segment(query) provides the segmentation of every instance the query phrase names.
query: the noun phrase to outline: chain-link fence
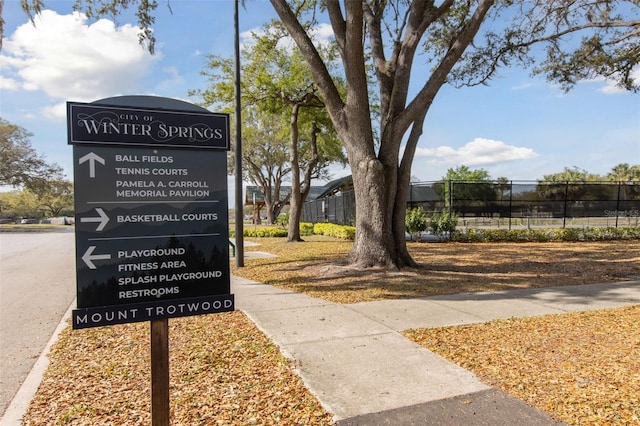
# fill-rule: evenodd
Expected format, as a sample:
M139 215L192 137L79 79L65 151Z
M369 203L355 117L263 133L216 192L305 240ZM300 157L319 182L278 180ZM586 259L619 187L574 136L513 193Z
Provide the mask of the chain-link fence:
M333 196L321 199L309 201L303 204L301 216L301 221L314 223L323 222L345 225L354 225L355 221L355 196L353 190L341 192Z
M459 215L459 227L479 228L484 227L541 227L640 226L640 182L622 183L600 182L579 183L571 182L533 182L497 181L485 182L440 181L411 183L407 204L409 208L422 207L427 213L442 212ZM336 196L307 202L303 207L302 220L309 222L327 222L353 225L355 220L355 201L353 191L346 191Z

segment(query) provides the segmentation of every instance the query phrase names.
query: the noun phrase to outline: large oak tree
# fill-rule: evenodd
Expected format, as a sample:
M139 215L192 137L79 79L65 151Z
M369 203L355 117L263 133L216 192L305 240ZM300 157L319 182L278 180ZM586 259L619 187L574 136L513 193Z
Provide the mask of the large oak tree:
M379 265L397 267L415 264L406 248L404 221L412 164L425 117L441 88L446 84L470 85L486 83L501 66L538 64L534 72L543 73L567 89L581 79L601 76L616 80L624 88L638 90L630 75L640 60L640 34L639 5L633 1L541 0L537 1L457 0L385 0L296 2L270 0L280 18L308 62L339 136L346 149L351 167L356 198L356 236L350 262L363 266ZM334 32L347 85L346 96L340 94L309 35L307 20L322 11L326 13ZM373 64L380 103L380 122L374 124L371 119L366 63ZM544 44L547 54L537 63L532 47ZM415 94L409 90L412 78L420 82ZM374 137L376 124L380 137L379 141ZM312 2L311 11L302 6Z

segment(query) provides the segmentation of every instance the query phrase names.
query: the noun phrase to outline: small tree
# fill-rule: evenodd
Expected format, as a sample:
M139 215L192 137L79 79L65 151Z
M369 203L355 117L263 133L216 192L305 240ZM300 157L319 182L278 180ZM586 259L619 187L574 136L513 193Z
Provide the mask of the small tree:
M0 193L0 215L4 218L10 218L14 220L17 220L23 217L41 217L38 201L34 193L26 190L14 190L12 191Z
M252 108L245 108L244 115L247 123L252 123L243 127L243 150L242 154L244 167L242 173L244 178L252 182L261 189L264 199L268 224L273 224L288 200L288 194L285 199L281 198L281 190L284 179L292 172L288 158L288 151L286 130L278 116Z
M614 182L640 182L640 165L630 165L627 163L622 163L613 167L610 173L607 173L606 180Z
M410 234L412 241L420 241L420 236L422 232L426 230L429 222L429 218L426 213L422 207L419 207L408 210L405 218L406 230Z
M248 142L251 146L256 143L272 144L277 141L282 150L287 139L287 157L281 156L277 158L287 178L291 180L291 190L287 200L290 204L290 217L288 231L288 241L301 241L299 226L302 206L310 190L312 179L327 177L327 167L334 162L346 163L346 159L305 61L298 51L279 43L286 35L276 22L263 26L264 33L254 33L251 42L243 51L243 85L242 91L243 103L253 116L268 116L270 121L261 126L279 127L278 133L273 141L264 139ZM233 69L233 59L212 55L207 69L202 73L210 78L211 84L208 88L191 92L201 96L207 105L219 105L226 109L234 102ZM252 164L255 153L247 150L246 143L243 155L244 160L251 168L249 176L252 181L265 189L262 183L265 170L256 171ZM271 204L267 199L268 222L272 224L283 205L275 194ZM249 138L256 124L254 120L247 120L245 115L245 139Z
M449 168L442 181L443 183L442 187L445 206L451 209L455 207L463 212L467 209L470 200L481 200L487 204L496 199L497 195L490 179L489 173L483 169L472 170L467 166L463 165L455 168Z

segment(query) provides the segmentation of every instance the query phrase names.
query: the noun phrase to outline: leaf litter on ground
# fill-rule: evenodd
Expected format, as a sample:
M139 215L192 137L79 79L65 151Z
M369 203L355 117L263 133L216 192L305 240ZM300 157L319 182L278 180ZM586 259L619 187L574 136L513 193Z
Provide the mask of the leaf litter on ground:
M337 303L356 303L369 301L423 297L445 294L601 283L640 279L640 240L626 240L591 242L502 243L408 243L409 252L420 266L393 271L382 269L350 267L344 264L353 242L309 235L304 242L286 243L274 238L256 239L260 246L246 248L252 250L266 251L278 255L270 259L246 259L244 268L234 268L233 273L243 277Z
M261 239L258 249L278 255L272 259L246 259L246 267L232 271L237 275L340 303L427 296L436 294L620 281L640 278L640 240L587 243L559 243L409 244L410 252L422 266L397 272L361 270L333 266L347 256L352 243L327 238L309 237L306 243L286 243L281 239ZM640 352L638 341L640 320L637 306L612 317L606 311L561 315L550 318L500 321L449 331L441 331L438 340L451 349L439 352L455 361L451 351L468 363L462 365L499 387L501 383L476 367L472 360L491 371L503 372L507 376L505 389L516 396L572 424L638 424L639 363L625 354ZM171 412L172 424L267 425L271 424L332 425L331 417L305 387L290 364L243 313L235 312L170 320ZM23 421L23 425L141 425L150 423L150 395L149 326L145 322L77 331L64 330L50 355L51 363ZM589 315L590 327L578 327L580 315ZM557 372L540 371L544 365L557 365ZM578 361L585 349L591 349L591 357ZM520 360L517 355L538 353L537 357ZM559 381L562 376L572 377L571 386ZM461 340L448 344L448 336L459 336ZM579 342L560 350L560 343ZM619 378L602 386L603 378ZM475 336L482 327L486 327L482 338ZM535 320L542 321L526 327L521 324ZM541 395L548 395L542 403L537 402ZM578 333L570 339L564 332ZM532 340L536 330L539 334L538 340Z
M411 340L473 372L484 381L567 423L577 425L625 425L640 424L640 304L629 307L518 319L496 320L488 323L440 328L407 330L404 334Z
M331 415L325 411L296 374L289 362L242 312L237 312L173 319L169 320L171 425L273 425L277 424L332 425ZM114 326L72 331L69 327L62 332L50 355L50 365L23 421L23 425L150 425L150 356L148 323L133 323Z

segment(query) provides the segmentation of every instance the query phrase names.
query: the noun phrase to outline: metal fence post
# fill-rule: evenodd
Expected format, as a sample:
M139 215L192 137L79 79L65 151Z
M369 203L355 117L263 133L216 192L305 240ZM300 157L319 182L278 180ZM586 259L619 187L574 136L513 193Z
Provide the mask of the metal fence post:
M565 189L563 218L563 228L567 228L566 227L567 207L569 190L569 183L567 180L566 184Z
M620 208L621 185L621 184L620 180L618 183L618 187L616 205L616 209L615 226L617 229L618 225L618 220Z
M510 189L509 208L509 224L508 229L511 230L512 222L512 217L513 213L512 210L513 190L513 181L510 181Z
M452 215L453 207L453 181L451 180L448 181L449 191L448 190L449 194L449 217L453 216Z

